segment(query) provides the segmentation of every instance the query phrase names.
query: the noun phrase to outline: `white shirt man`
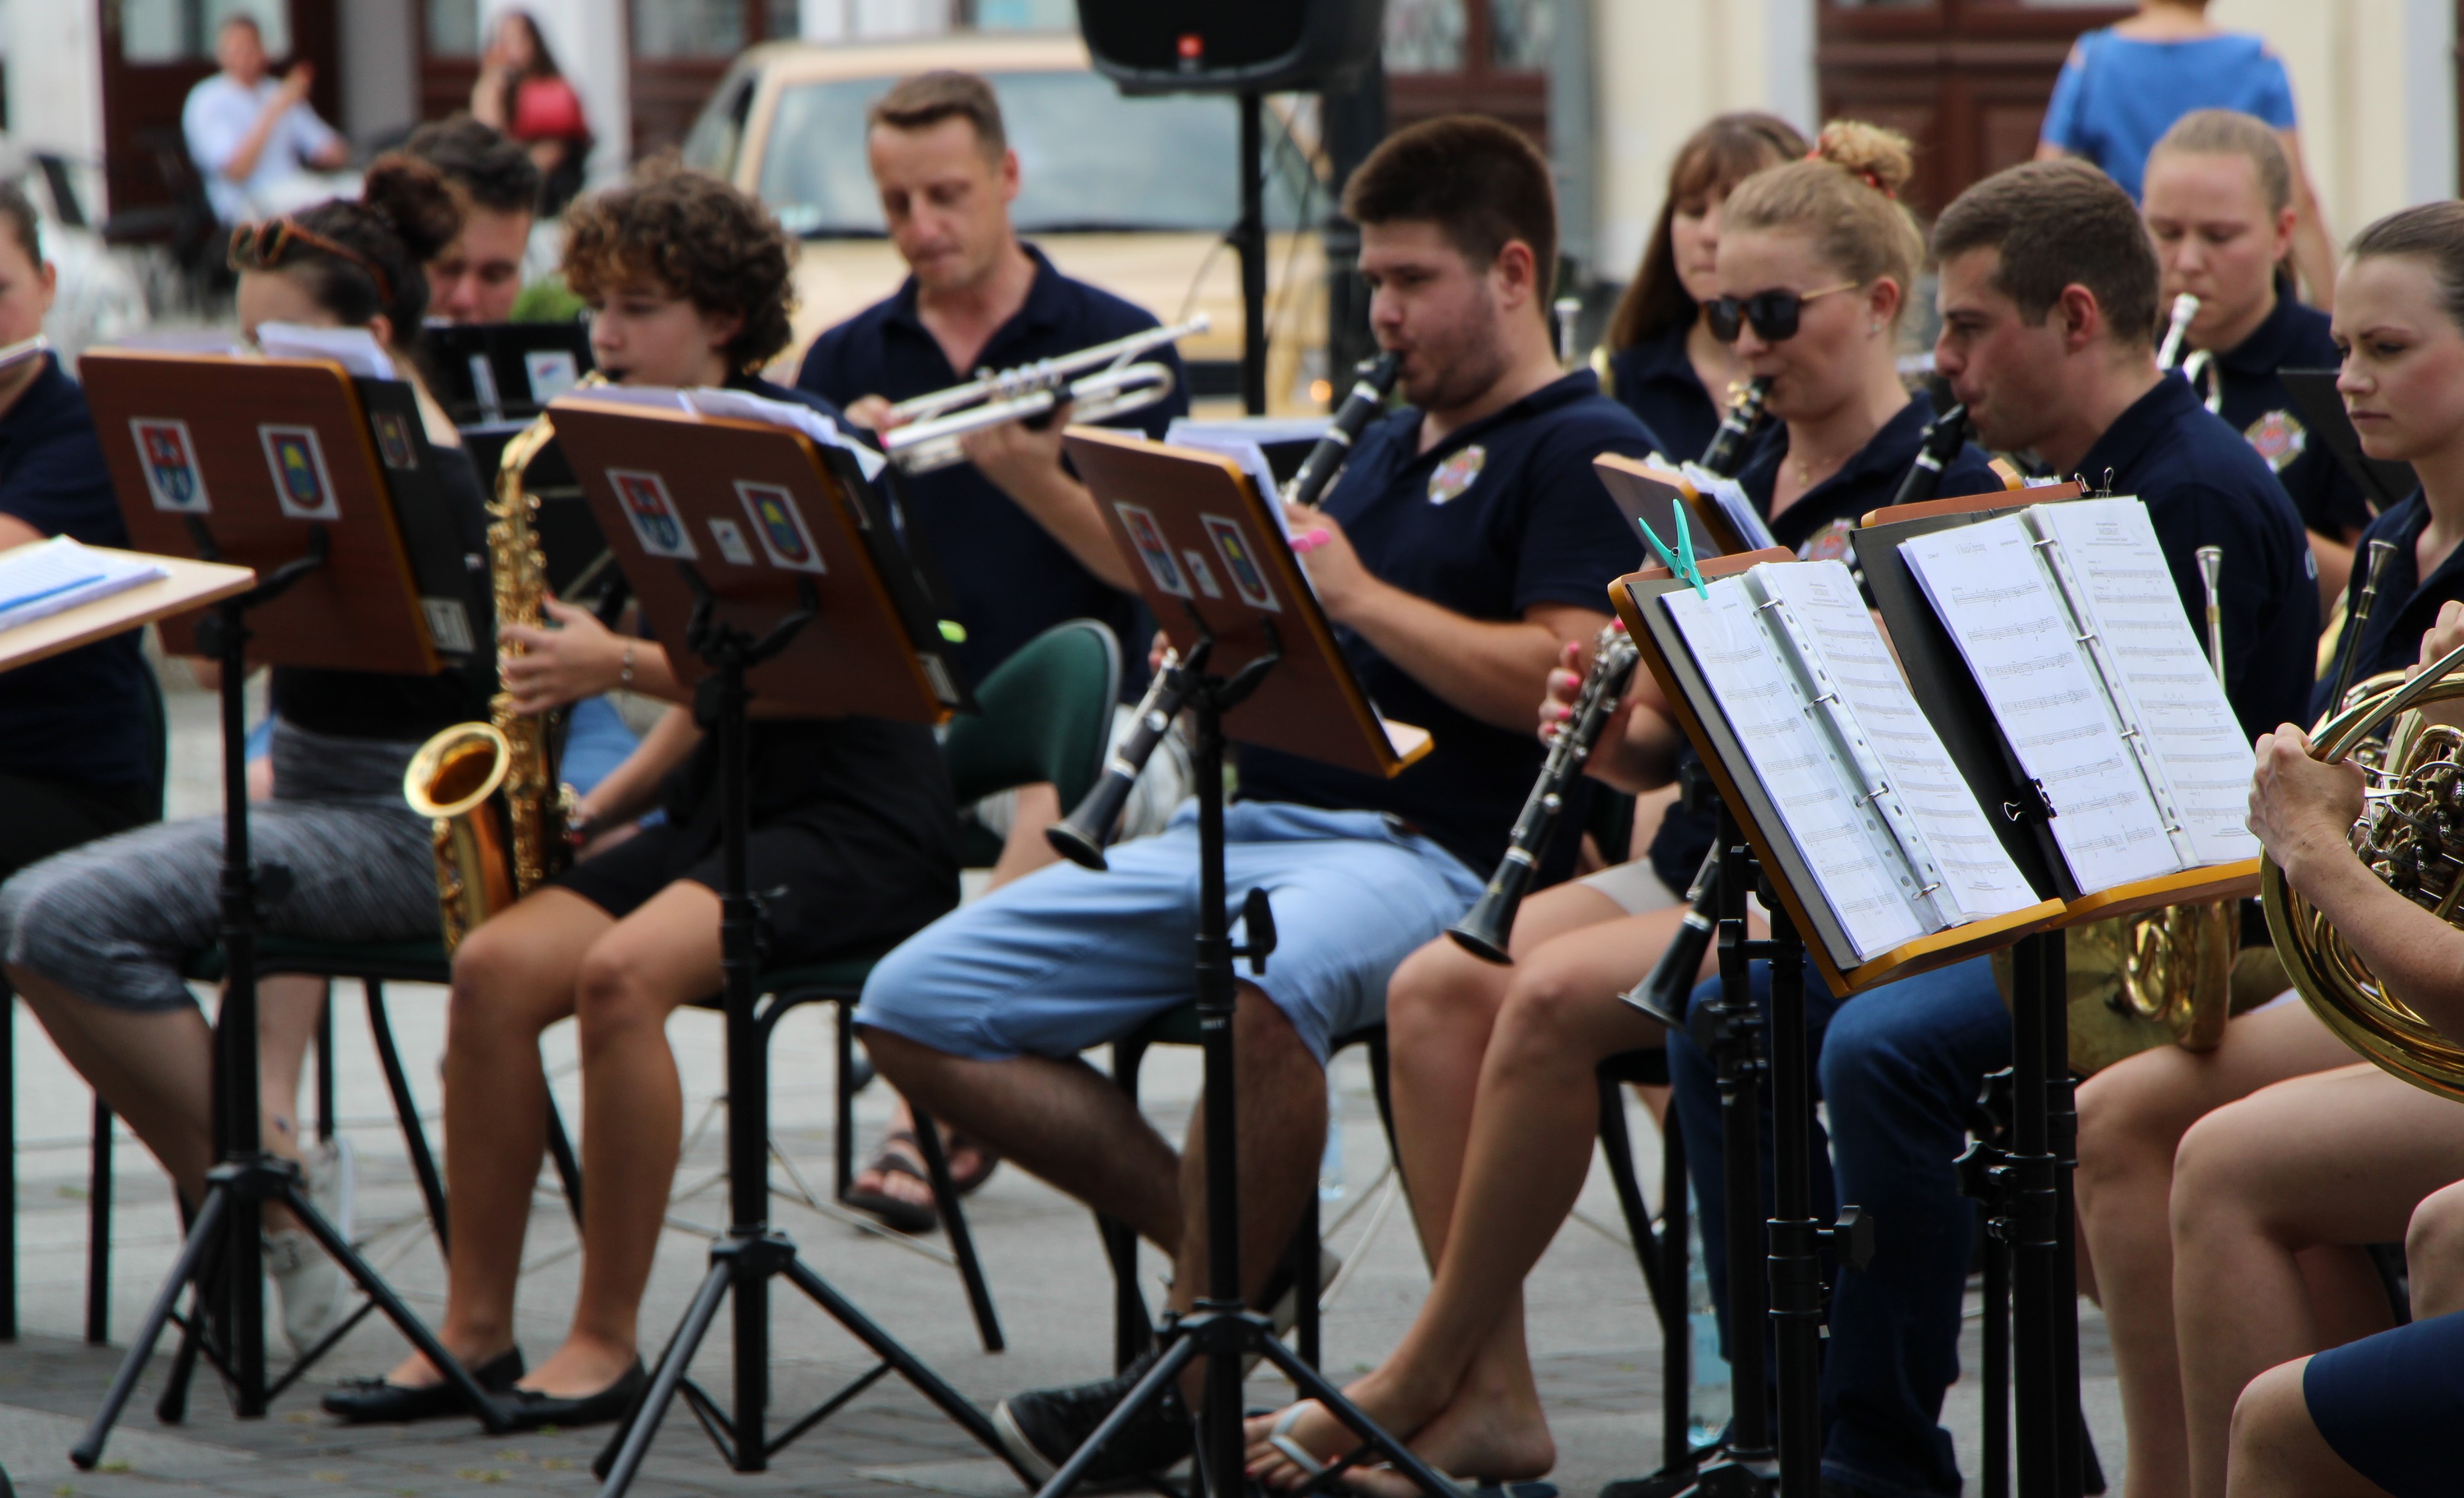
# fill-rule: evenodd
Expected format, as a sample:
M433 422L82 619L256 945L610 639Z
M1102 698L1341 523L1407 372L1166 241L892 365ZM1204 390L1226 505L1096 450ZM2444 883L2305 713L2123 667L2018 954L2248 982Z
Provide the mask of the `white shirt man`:
M349 146L304 100L314 74L302 63L279 79L271 77L258 25L247 15L232 15L222 24L215 52L222 70L195 85L183 109L183 128L189 154L197 165L217 218L228 224L289 209L336 194L338 184L316 173L344 165Z

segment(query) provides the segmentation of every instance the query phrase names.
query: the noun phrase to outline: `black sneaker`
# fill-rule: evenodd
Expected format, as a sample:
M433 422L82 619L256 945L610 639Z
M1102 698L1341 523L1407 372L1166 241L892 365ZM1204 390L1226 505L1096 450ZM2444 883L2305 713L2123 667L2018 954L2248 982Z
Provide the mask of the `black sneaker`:
M1009 1453L1040 1484L1049 1479L1079 1448L1155 1364L1158 1355L1151 1351L1115 1377L1073 1386L1027 1392L999 1402L993 1421ZM1080 1490L1140 1485L1192 1456L1195 1426L1175 1379L1109 1442L1085 1472Z

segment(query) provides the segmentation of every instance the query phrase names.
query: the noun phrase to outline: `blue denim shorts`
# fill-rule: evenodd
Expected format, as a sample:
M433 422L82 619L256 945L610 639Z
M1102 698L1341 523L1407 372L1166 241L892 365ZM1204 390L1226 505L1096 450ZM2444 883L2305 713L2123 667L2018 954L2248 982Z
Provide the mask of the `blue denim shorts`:
M1064 1058L1128 1034L1154 1016L1194 1000L1193 957L1199 877L1196 805L1183 805L1163 833L1117 847L1104 873L1065 863L1041 870L947 915L907 941L873 969L855 1020L962 1059L1001 1060L1030 1054ZM1239 914L1250 888L1268 891L1279 940L1263 976L1238 973L1276 1003L1321 1063L1334 1040L1383 1020L1387 980L1403 957L1436 937L1478 897L1484 881L1440 846L1386 815L1259 801L1226 807L1227 893L1236 940L1243 936Z

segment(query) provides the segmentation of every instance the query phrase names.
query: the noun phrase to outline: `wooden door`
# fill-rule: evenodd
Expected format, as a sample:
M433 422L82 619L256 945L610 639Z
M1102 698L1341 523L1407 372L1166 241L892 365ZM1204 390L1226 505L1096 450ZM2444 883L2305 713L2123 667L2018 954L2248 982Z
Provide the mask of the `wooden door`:
M1384 57L1391 120L1394 129L1458 111L1488 115L1516 126L1546 149L1548 102L1546 67L1554 0L1387 0Z
M243 11L258 18L276 75L304 60L316 69L309 101L320 117L340 127L340 82L337 0L95 0L99 5L106 187L110 210L166 203L169 195L158 159L158 145L177 134L188 91L217 69L212 55L216 33L225 15Z
M1824 118L1857 118L1904 131L1918 146L1917 173L1907 197L1917 212L1929 217L1972 182L2033 157L2054 81L2076 35L2090 28L2111 24L2131 13L2133 7L2081 4L2075 0L1819 0L1816 61L1820 111Z

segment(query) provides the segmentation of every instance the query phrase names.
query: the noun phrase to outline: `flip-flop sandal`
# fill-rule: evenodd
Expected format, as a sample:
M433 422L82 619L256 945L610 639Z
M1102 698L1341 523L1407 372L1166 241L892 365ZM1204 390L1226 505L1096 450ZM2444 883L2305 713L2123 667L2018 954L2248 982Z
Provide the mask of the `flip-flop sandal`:
M1327 1476L1332 1466L1351 1465L1351 1458L1338 1459L1337 1463L1328 1463L1317 1458L1291 1437L1290 1432L1305 1412L1309 1401L1300 1401L1288 1406L1277 1416L1265 1439L1268 1445L1304 1474L1304 1488Z
M977 1160L976 1168L963 1174L953 1169L951 1183L956 1194L962 1197L972 1194L983 1184L1001 1163L1001 1157L987 1146L953 1131L946 1138L944 1146L944 1159L950 1159L962 1151L973 1151Z
M871 1216L893 1230L913 1235L930 1232L938 1225L938 1212L930 1201L917 1202L876 1191L869 1191L851 1186L842 1199L845 1205ZM890 1134L865 1168L883 1175L901 1175L930 1184L930 1179L918 1153L918 1143L913 1133L902 1130Z

